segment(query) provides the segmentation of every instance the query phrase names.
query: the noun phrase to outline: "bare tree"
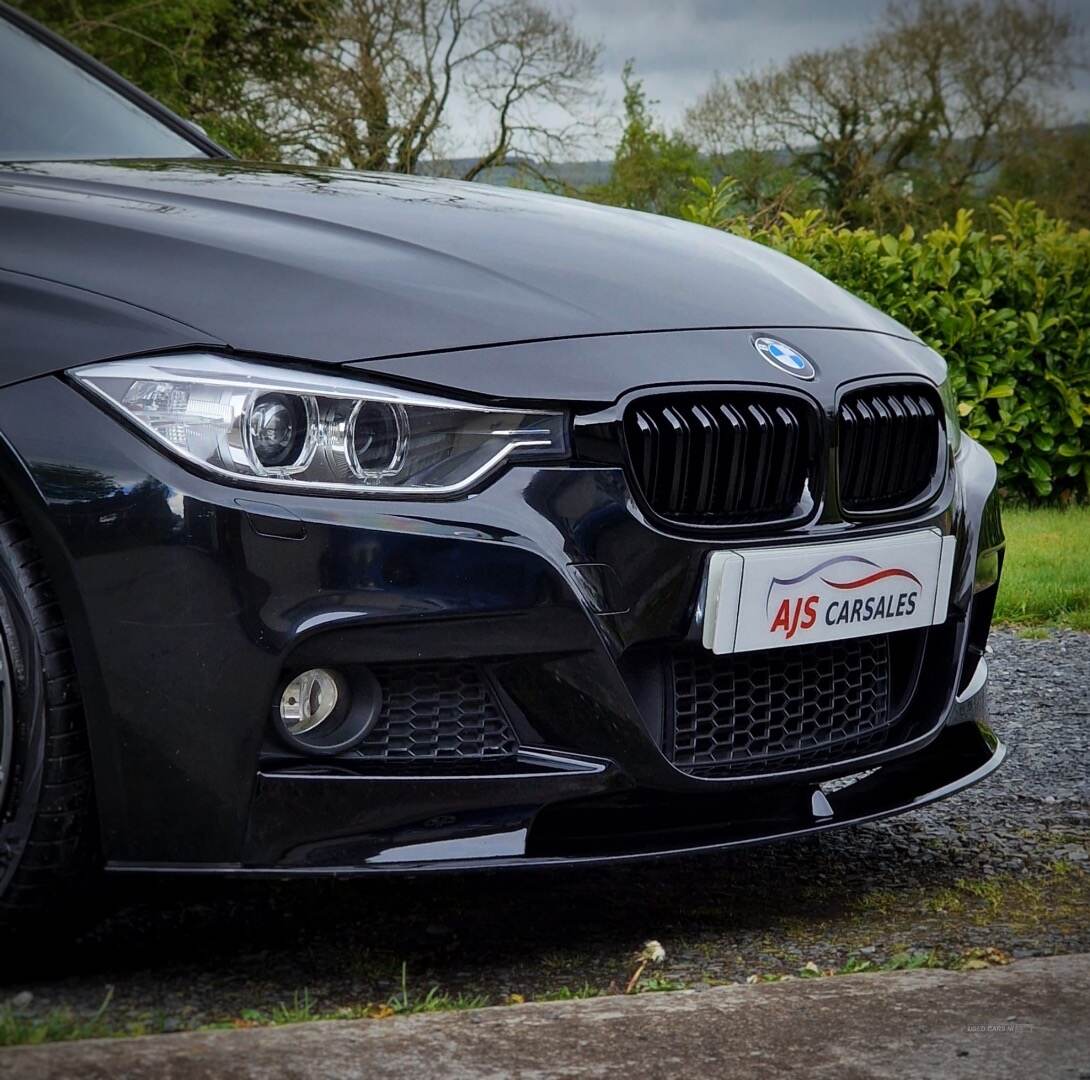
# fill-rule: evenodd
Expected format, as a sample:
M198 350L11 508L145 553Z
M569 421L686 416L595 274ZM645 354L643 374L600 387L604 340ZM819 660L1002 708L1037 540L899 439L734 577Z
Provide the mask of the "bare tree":
M863 200L880 201L916 187L957 201L972 183L997 167L1020 139L1050 118L1049 92L1065 84L1080 44L1072 18L1048 0L919 0L890 7L885 27L860 44L794 55L784 65L728 81L719 76L686 115L686 128L703 149L723 160L736 151L765 155L770 163L787 161L817 182L831 210L855 217Z
M506 163L513 157L541 159L564 152L591 126L585 112L597 102L596 85L600 47L579 37L568 19L530 0L341 0L322 26L311 65L292 82L279 104L279 135L287 156L362 169L417 172L422 162L437 155L453 103L459 99L472 110L479 127L487 128L486 141L464 175L472 179L485 168Z

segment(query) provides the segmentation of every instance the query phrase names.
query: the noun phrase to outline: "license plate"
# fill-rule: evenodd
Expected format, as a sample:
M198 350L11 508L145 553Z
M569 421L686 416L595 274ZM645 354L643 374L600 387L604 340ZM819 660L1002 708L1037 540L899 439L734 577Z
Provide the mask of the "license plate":
M703 643L709 650L723 654L872 635L942 623L947 617L956 541L933 528L876 539L713 552L709 560L704 593Z

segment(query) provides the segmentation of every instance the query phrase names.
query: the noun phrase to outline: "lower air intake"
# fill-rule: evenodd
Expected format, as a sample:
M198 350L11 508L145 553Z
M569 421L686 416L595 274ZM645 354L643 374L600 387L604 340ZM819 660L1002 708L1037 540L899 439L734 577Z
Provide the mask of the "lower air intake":
M838 642L799 646L720 657L704 650L676 652L671 658L673 697L672 727L668 722L666 753L678 768L693 775L712 777L743 773L765 773L831 763L881 748L891 724L889 643L886 635Z
M492 760L514 756L518 750L518 740L484 673L476 665L452 662L421 665L398 665L378 666L371 668L382 690L382 707L376 723L357 751L362 757L383 762L447 762Z

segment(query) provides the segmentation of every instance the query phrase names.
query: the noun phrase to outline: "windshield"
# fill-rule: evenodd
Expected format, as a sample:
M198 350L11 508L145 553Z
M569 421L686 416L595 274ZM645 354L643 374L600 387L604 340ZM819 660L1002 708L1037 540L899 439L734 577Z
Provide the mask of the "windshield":
M198 147L57 52L0 16L0 161L70 160L75 159L207 157Z

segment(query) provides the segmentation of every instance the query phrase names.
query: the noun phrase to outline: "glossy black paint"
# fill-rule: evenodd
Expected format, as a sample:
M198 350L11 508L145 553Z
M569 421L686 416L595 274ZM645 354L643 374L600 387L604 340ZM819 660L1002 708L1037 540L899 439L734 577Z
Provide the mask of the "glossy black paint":
M15 383L47 372L60 371L79 363L77 357L87 355L96 360L150 351L163 351L186 346L215 346L217 341L152 312L94 292L6 269L0 269L0 327L4 328L0 359L0 385Z
M111 868L290 874L533 864L701 850L803 833L910 809L983 778L1003 757L985 724L983 684L983 648L994 590L972 596L978 551L1001 551L991 457L969 440L926 505L851 522L840 513L832 484L790 526L696 531L658 520L634 493L623 454L623 409L650 388L757 385L811 396L831 427L841 393L861 380L939 382L944 363L904 328L791 259L711 229L544 195L439 180L238 163L83 56L76 61L193 139L208 161L0 163L0 475L45 556L66 617L86 705L104 857ZM716 548L884 535L928 525L958 538L950 618L915 642L925 666L904 742L854 760L772 776L701 779L676 770L659 748L662 711L647 656L700 637L700 594L708 557ZM371 499L254 490L191 472L83 394L64 371L97 360L191 348L228 352L480 399L549 404L572 411L572 460L511 466L466 496L445 500ZM387 770L349 754L316 762L292 755L270 732L269 709L287 672L310 666L428 660L476 660L500 695L524 750L501 768ZM818 377L806 385L767 363L751 345L755 334L771 331L810 357ZM822 778L877 766L875 778L814 802ZM835 476L835 439L824 475Z
M62 163L0 166L0 227L4 268L116 299L183 324L192 340L215 340L236 350L329 363L563 337L714 327L844 327L912 338L903 327L794 260L754 244L702 226L535 193L419 177L357 174L212 160L176 162ZM17 354L35 349L34 321L16 320L10 343ZM97 340L64 362L70 366L106 356ZM571 394L560 377L552 386L563 398ZM717 375L731 370L725 357Z
M943 376L944 363L932 350L906 339L882 333L809 327L793 327L778 331L779 336L811 357L824 376L808 387L767 363L753 348L754 329L722 329L604 335L509 345L501 350L486 348L374 360L352 365L363 375L451 389L483 397L533 399L610 405L638 391L664 385L755 383L822 395L826 401L834 387L854 379L917 376L938 382Z
M1004 762L1006 750L985 723L953 722L925 751L889 764L864 779L828 795L821 813L815 813L815 786L800 785L716 796L630 797L614 772L605 770L593 780L565 773L541 777L512 776L485 783L472 777L454 779L444 801L447 813L420 821L421 802L402 791L395 800L382 778L260 776L254 806L255 829L247 838L248 865L221 870L252 875L269 874L263 867L276 863L275 875L461 870L479 867L486 857L489 868L543 866L560 863L595 863L714 851L804 836L916 809L956 793L984 779ZM316 786L324 786L322 809L334 838L290 848L287 858L276 860L300 830L300 817L311 814ZM388 809L385 817L360 811L368 796ZM117 868L132 871L165 868L135 864Z

